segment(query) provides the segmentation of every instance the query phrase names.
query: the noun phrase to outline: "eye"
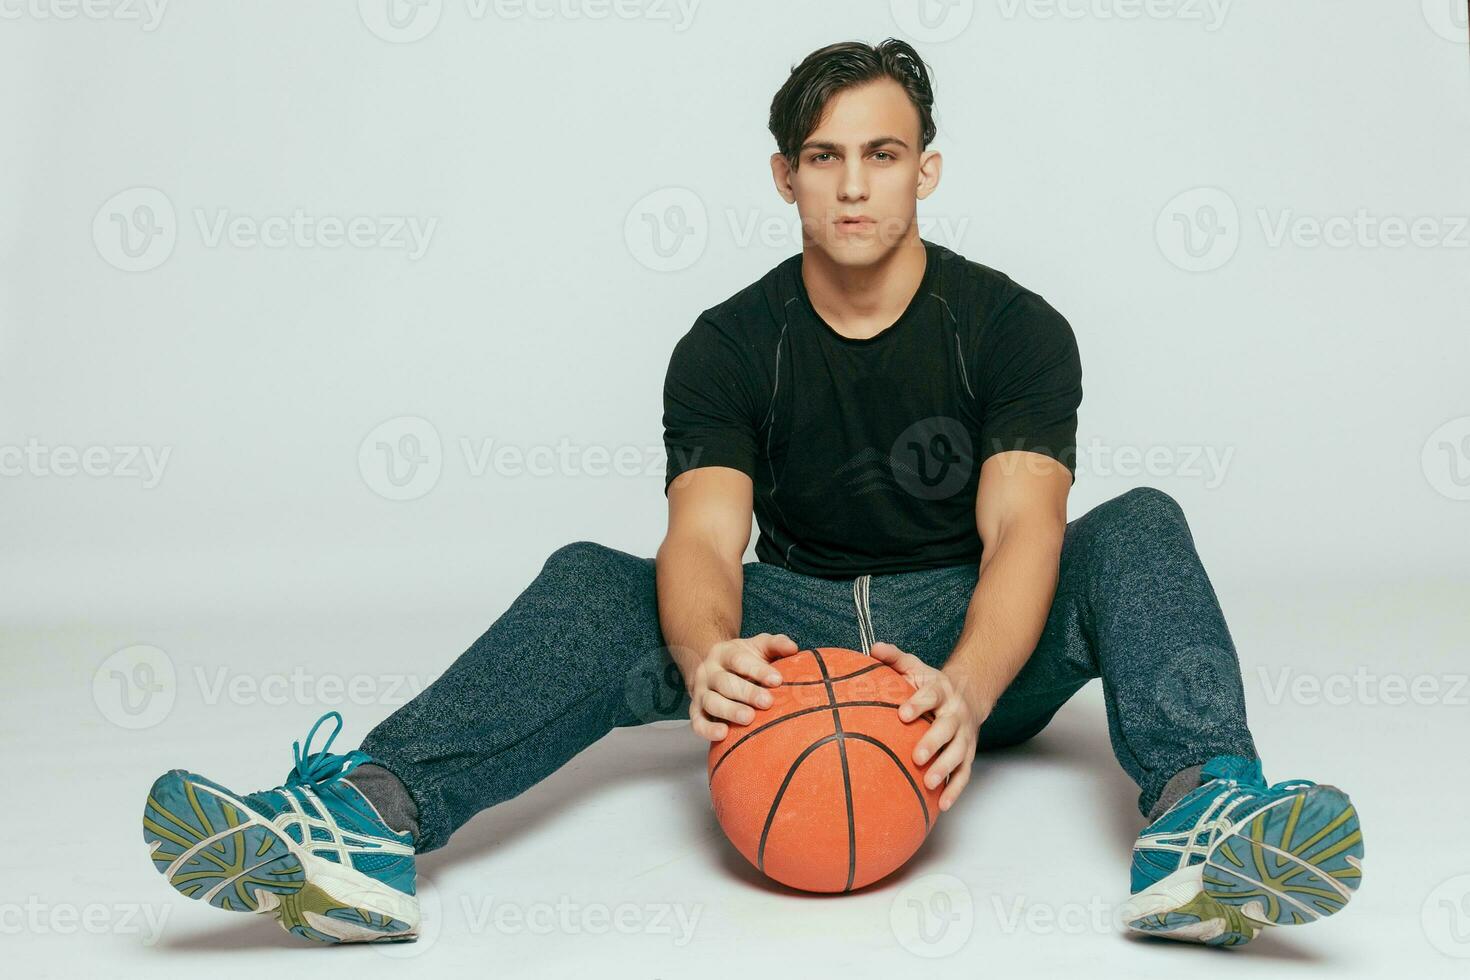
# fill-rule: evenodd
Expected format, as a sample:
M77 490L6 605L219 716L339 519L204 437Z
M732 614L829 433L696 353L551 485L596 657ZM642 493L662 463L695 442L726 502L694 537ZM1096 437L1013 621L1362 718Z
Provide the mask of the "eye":
M881 155L891 160L897 158L887 151L879 150L881 151L876 151L875 156Z
M829 152L824 151L816 154L812 157L813 162L819 161L822 158L832 156Z

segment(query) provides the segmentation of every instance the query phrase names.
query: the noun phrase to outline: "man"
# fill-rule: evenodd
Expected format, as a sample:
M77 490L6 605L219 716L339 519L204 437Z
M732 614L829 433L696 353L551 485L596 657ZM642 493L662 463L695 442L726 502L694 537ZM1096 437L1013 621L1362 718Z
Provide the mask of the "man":
M932 722L913 755L947 811L967 786L976 749L1014 745L1036 735L1078 688L1101 677L1112 744L1149 822L1134 847L1130 928L1219 946L1248 942L1267 926L1309 922L1339 910L1358 886L1362 845L1356 812L1340 789L1299 781L1266 785L1246 720L1236 651L1179 505L1157 489L1134 489L1067 523L1082 375L1073 329L1042 297L998 272L918 236L915 205L935 190L940 174L928 70L910 46L891 39L875 47L850 42L819 49L795 67L771 104L774 184L802 218L803 250L701 316L674 349L664 385L669 528L654 560L581 541L559 548L513 605L432 685L344 755L312 750L313 727L284 786L244 796L182 769L154 782L143 821L153 860L177 890L222 908L273 912L289 931L315 941L401 940L417 934L413 856L441 846L473 814L524 791L614 728L689 714L695 734L713 741L769 703L775 659L818 645L852 645L903 673L915 690L898 715ZM760 526L756 563L742 564L753 513Z

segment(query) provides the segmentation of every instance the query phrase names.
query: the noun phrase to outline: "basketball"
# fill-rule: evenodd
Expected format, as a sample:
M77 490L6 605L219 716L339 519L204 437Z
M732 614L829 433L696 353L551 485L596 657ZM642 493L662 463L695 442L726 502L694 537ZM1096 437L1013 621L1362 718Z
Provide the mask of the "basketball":
M726 737L711 745L708 761L710 789L717 820L735 848L766 876L792 887L811 892L847 892L875 882L902 866L921 846L940 813L938 804L944 785L930 791L924 784L924 769L913 762L912 752L931 724L927 714L904 724L897 711L915 689L903 676L883 662L851 649L820 647L771 661L784 680L770 691L773 705L756 709L749 725L729 722Z

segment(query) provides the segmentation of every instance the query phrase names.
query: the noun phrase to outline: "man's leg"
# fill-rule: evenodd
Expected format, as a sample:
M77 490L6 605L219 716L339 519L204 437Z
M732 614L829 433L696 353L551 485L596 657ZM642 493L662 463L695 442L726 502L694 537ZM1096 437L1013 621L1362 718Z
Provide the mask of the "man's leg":
M367 734L361 747L374 761L348 777L356 781L365 768L369 779L358 782L381 811L416 812L415 842L420 853L442 846L456 829L481 810L512 798L543 779L614 728L688 717L689 700L681 675L666 646L658 619L654 561L590 542L576 542L553 553L539 575L502 616L427 689ZM857 628L848 586L753 561L744 565L741 636L785 632L801 647L846 643Z
M1300 780L1266 786L1247 726L1238 657L1179 504L1159 490L1141 487L1101 504L1066 526L1058 587L1037 647L979 731L980 749L1015 744L1040 732L1063 703L1093 677L1101 677L1114 755L1140 788L1139 808L1151 821L1135 846L1129 926L1174 938L1229 946L1249 941L1265 925L1310 922L1341 909L1359 883L1362 842L1355 810L1341 790ZM925 661L940 666L959 636L978 567L960 566L874 584L874 593L902 599L905 606L927 604L948 617L946 628L908 637ZM906 616L894 615L894 625L903 630Z
M340 714L330 713L312 729L282 787L242 795L192 772L174 769L153 783L145 812L144 833L158 870L183 894L229 910L273 912L283 927L299 937L324 942L400 940L415 937L419 924L414 855L441 846L455 829L480 810L515 795L546 776L607 731L623 712L626 669L638 659L662 654L651 561L586 541L557 548L524 593L432 685L370 732L360 749L340 755L328 751L341 726ZM329 717L338 723L320 751L312 752L312 736ZM645 703L643 721L660 717Z
M1217 755L1256 756L1248 728L1238 661L1224 618L1179 506L1161 491L1141 487L1104 502L1066 525L1057 589L1037 646L979 731L979 750L1018 744L1040 732L1065 702L1092 678L1102 678L1111 740L1120 764L1140 788L1139 809L1147 815L1172 777ZM977 564L874 577L870 591L877 638L890 640L934 666L942 666L958 640L978 575Z
M653 561L590 542L576 542L556 550L527 589L434 683L370 732L359 750L332 755L333 731L320 751L312 752L312 737L324 720L341 716L331 711L309 734L283 787L241 795L187 770L172 770L153 783L145 812L144 833L156 866L179 892L224 909L273 912L285 928L303 938L330 942L406 939L418 928L413 855L440 846L475 813L527 790L613 728L688 717L689 698L660 634ZM745 565L742 635L784 631L803 646L848 642L858 634L849 586L757 563Z
M1069 524L1065 532L1057 593L1037 648L980 733L982 740L1008 742L1035 735L1069 696L1094 676L1102 680L1111 743L1118 762L1140 788L1139 809L1145 815L1154 810L1172 779L1222 754L1253 759L1258 755L1248 728L1238 657L1215 592L1200 559L1182 509L1169 495L1148 487L1134 489L1097 506Z
M515 796L546 777L610 731L623 713L629 671L641 664L655 665L666 691L681 682L663 644L657 611L652 561L585 540L563 546L552 553L537 576L498 619L426 689L370 731L360 748L405 786L416 813L415 847L420 853L441 847L459 827L480 811ZM401 809L402 796L385 794L393 786L372 771L373 784L363 787L381 808ZM666 695L645 700L643 722L676 716L679 705Z

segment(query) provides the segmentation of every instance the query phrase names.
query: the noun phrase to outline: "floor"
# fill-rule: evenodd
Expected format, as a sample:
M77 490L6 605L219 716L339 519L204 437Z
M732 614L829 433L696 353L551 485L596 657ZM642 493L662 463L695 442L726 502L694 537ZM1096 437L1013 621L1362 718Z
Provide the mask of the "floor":
M1252 723L1272 780L1296 775L1337 784L1354 794L1367 838L1363 888L1344 913L1313 926L1275 930L1246 948L1218 951L1128 936L1111 919L1127 888L1127 854L1139 824L1132 786L1112 760L1097 685L1087 688L1033 744L983 758L973 783L906 868L863 893L815 897L768 886L724 840L707 803L703 744L678 722L615 732L522 796L478 816L448 846L420 861L425 930L417 944L306 950L266 918L227 915L175 895L148 863L138 827L145 788L160 770L180 764L244 790L277 783L292 764L290 745L322 711L340 708L348 725L335 749L344 749L442 667L484 625L466 611L336 623L299 614L269 622L181 621L86 626L4 625L0 674L7 692L0 774L9 788L0 839L0 931L11 976L264 975L328 956L363 980L425 966L447 976L474 969L498 976L611 977L891 977L912 969L939 976L1172 975L1464 976L1470 959L1470 841L1463 762L1470 726L1465 589L1457 585L1404 584L1349 592L1221 596L1243 659ZM160 653L127 653L131 682L157 692L151 702L118 703L115 652L141 644Z

